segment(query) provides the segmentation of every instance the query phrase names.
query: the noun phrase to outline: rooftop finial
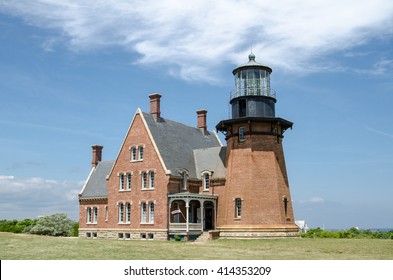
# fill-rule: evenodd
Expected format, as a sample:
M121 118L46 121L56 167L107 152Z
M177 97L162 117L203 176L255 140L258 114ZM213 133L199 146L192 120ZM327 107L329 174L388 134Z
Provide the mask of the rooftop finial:
M249 55L249 60L251 61L255 61L255 55L251 52Z

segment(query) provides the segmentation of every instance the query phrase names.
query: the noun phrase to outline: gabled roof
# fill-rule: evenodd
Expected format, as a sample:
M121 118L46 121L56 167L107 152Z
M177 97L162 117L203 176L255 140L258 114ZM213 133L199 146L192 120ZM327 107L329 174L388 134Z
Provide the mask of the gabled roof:
M100 161L96 167L92 169L92 171L79 195L79 199L92 198L107 198L108 192L106 182L106 176L109 174L114 163L114 161Z
M211 148L216 147L221 148L221 144L216 134L208 131L204 135L199 128L188 126L177 122L162 118L157 122L152 115L147 113L142 113L143 117L150 132L159 154L163 160L166 167L172 175L179 176L178 171L181 169L187 169L189 178L198 178L200 174L197 174L196 165L194 154L194 150Z
M205 171L214 171L212 178L226 178L226 169L225 165L226 155L226 147L213 147L211 148L200 149L194 150L194 154L196 166L196 174L198 179L201 179L201 174Z

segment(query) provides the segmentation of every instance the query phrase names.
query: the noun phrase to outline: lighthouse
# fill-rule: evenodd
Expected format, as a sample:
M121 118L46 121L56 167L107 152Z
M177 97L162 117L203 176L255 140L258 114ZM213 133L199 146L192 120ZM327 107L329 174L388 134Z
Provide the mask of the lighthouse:
M234 89L230 94L231 118L220 121L215 128L224 134L227 144L226 156L225 161L227 173L225 186L218 200L217 227L221 237L237 238L284 237L299 236L299 231L295 223L288 179L282 143L285 131L293 126L292 122L275 116L275 105L277 101L276 92L271 88L270 79L272 72L271 68L256 62L255 55L251 53L248 62L238 67L233 70L235 85Z

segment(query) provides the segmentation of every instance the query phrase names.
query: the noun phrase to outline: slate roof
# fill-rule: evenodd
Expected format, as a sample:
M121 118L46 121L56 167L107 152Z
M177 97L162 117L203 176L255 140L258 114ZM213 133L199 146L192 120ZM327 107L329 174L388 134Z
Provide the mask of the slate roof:
M197 178L201 180L201 173L204 171L214 171L212 178L226 178L226 169L225 165L226 153L226 147L214 147L212 148L200 149L194 150L194 154L196 166L196 170Z
M194 154L194 150L212 148L214 147L221 148L221 144L216 134L208 131L205 134L201 133L200 129L195 127L191 127L177 122L162 118L157 122L150 113L142 113L159 151L168 170L170 170L172 175L179 176L178 171L181 169L187 169L189 178L200 178L200 175L197 170Z
M79 196L81 198L102 198L107 197L108 194L106 182L106 177L110 172L115 161L100 161L87 180L84 187L81 192Z

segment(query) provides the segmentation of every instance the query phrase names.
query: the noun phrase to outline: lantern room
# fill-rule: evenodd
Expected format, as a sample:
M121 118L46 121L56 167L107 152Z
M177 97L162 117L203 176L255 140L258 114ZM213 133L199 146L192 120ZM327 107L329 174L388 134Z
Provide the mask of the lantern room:
M233 70L233 73L235 81L235 89L231 92L230 101L232 108L232 118L251 117L275 117L275 110L276 96L275 91L270 88L270 76L272 72L271 68L258 63L255 60L255 56L252 52L249 56L249 62L238 67Z

